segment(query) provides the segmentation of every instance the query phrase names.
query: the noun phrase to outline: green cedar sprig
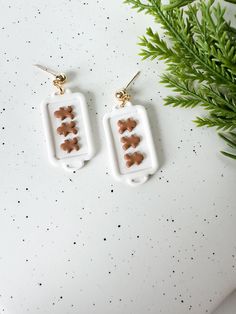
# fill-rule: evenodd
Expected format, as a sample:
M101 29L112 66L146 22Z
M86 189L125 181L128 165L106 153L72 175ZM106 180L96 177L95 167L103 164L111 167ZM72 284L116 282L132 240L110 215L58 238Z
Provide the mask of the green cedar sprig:
M152 15L157 23L161 25L167 38L171 40L171 45L156 32L149 28L147 29L146 36L140 37L140 44L142 47L141 56L145 59L147 58L164 60L167 66L167 74L162 75L161 82L179 94L176 96L168 96L165 100L165 105L169 105L190 108L201 106L208 111L207 117L197 117L195 123L199 126L215 127L218 130L226 131L226 134L220 134L221 138L224 139L231 148L236 150L236 139L233 132L236 128L236 31L224 17L225 9L219 4L214 5L214 0L210 0L206 1L202 0L197 1L191 0L174 0L170 1L169 5L162 5L161 0L126 0L125 2L130 4L139 11L143 11L148 14ZM236 155L229 153L223 153L225 155L236 159ZM236 2L236 0L227 2ZM187 4L189 5L183 8Z

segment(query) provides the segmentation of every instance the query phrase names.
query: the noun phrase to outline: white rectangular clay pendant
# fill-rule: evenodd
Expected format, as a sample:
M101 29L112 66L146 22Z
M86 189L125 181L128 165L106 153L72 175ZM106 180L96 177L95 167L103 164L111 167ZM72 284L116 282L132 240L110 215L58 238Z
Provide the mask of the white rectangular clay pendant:
M111 169L114 176L117 180L121 181L133 186L139 185L146 182L150 176L156 172L158 168L158 162L148 119L146 111L144 107L139 105L134 106L131 102L127 102L124 107L118 106L114 107L112 112L105 114L103 121L107 143L111 164Z
M41 104L42 115L46 138L49 158L53 165L62 167L67 170L77 170L84 166L84 162L90 160L93 156L95 152L87 107L84 95L80 93L72 93L67 89L63 95L54 93L51 97L44 100Z

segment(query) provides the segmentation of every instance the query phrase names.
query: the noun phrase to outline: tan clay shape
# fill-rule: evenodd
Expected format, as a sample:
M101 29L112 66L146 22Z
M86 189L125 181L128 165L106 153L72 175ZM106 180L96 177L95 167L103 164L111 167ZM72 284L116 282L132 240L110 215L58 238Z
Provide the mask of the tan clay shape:
M72 139L68 139L64 141L65 142L61 144L61 149L67 152L67 153L71 153L73 150L77 150L77 152L80 148L78 144L78 140L76 136L75 138Z
M72 106L69 106L65 107L60 107L59 110L58 110L54 112L54 116L59 119L63 120L68 117L69 118L73 119L74 117L73 110Z
M127 137L123 137L122 136L121 141L123 144L122 146L124 150L126 150L131 147L135 148L139 145L140 141L140 137L135 135L133 135L129 137L125 136Z
M139 165L141 164L144 158L143 154L136 152L133 154L125 154L124 158L126 161L126 165L128 168L134 165L134 164Z
M119 120L117 124L119 128L119 133L123 134L127 129L130 132L136 127L137 123L134 119L130 118L126 119L128 120Z
M57 133L60 135L64 135L65 137L69 134L71 133L76 134L77 134L76 122L73 121L69 123L62 123L60 127L57 128Z

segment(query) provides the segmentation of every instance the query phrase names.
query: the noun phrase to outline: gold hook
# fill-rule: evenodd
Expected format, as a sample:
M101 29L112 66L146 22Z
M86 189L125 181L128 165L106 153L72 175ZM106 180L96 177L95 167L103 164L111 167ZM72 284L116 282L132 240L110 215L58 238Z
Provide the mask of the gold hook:
M37 64L33 65L44 71L54 76L56 78L53 81L53 85L59 89L60 93L60 95L63 95L65 93L65 89L63 88L63 84L66 82L67 78L65 74L63 73L58 74L53 71L50 69L41 65Z
M129 87L133 82L139 75L141 71L138 71L135 75L126 86L126 87L117 92L116 93L115 95L118 100L121 101L121 105L119 106L124 107L126 103L126 102L130 100L131 99L131 95L128 94L127 90Z
M125 88L125 90L131 85L136 78L140 75L141 71L138 71L135 75L127 85Z

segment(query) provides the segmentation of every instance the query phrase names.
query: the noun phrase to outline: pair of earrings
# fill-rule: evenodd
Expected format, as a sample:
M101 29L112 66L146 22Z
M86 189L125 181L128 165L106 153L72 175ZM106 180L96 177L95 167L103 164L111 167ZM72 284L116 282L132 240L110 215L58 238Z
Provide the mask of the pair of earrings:
M115 93L119 103L114 106L111 112L104 115L103 122L105 133L111 164L111 169L114 176L117 180L121 181L133 186L139 185L147 181L149 177L157 171L158 163L152 136L150 126L145 108L139 105L132 105L127 89L140 73L139 71L128 84L125 88ZM86 103L84 95L78 92L74 93L64 87L67 78L65 74L58 74L40 65L35 65L40 69L49 73L54 76L53 84L58 90L41 103L42 115L48 149L49 160L56 166L61 166L65 169L74 171L83 167L86 161L91 160L95 154L95 150L93 142L93 136Z

